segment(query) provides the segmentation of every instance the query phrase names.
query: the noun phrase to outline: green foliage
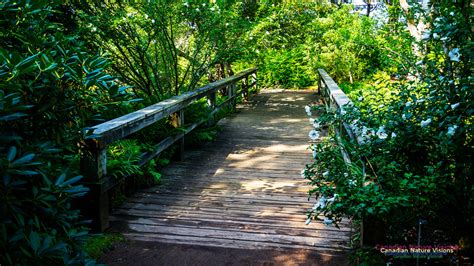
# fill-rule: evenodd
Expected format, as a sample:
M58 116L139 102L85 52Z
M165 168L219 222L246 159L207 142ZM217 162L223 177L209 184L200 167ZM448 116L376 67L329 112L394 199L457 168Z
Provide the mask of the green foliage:
M0 209L0 263L5 265L52 264L93 264L80 249L88 231L78 211L71 207L72 201L84 195L89 190L78 183L81 178L76 169L71 169L81 136L80 132L84 127L101 119L111 106L118 106L127 96L126 88L106 72L109 62L101 54L90 51L79 38L70 31L70 14L60 1L2 1L0 5L0 24L2 28L0 36L0 110L0 175L3 180L0 185L1 204Z
M338 8L330 4L297 2L275 5L261 4L258 13L258 20L250 25L251 29L245 37L246 41L247 52L241 61L249 61L259 66L259 79L264 86L270 87L276 85L283 87L303 87L315 84L317 68L324 68L336 80L340 82L346 81L353 82L371 75L378 69L387 68L394 65L391 60L393 49L397 49L408 42L402 40L407 34L402 34L400 38L394 37L384 38L384 29L379 29L376 24L371 18L361 17L356 14L351 14L350 6L346 5ZM406 44L403 48L407 48Z
M373 75L366 85L354 84L345 87L356 105L344 107L344 112L324 111L318 122L327 127L333 132L337 129L343 130L343 124L348 125L357 137L357 142L333 136L312 147L316 152L316 162L307 166L303 174L315 188L310 193L328 198L336 196L333 202L324 206L316 205L309 215L314 220L319 212L337 222L347 216L368 224L377 224L379 236L374 237L378 244L413 244L417 242L417 226L420 219L428 222L423 227L421 244L459 244L462 250L460 254L470 256L473 252L472 242L474 238L471 228L474 217L474 189L472 176L474 157L473 133L474 95L471 87L472 75L469 69L473 49L471 41L463 37L468 35L470 30L465 12L460 6L448 3L436 5L427 20L431 27L420 42L410 39L414 52L401 51L387 70L396 69L400 74L395 77L380 71ZM352 161L348 165L341 154L341 148L347 151ZM394 25L391 34L406 30ZM414 61L406 60L415 57Z
M101 235L96 235L92 236L87 240L85 244L84 249L87 254L94 259L99 259L102 254L103 254L112 248L114 244L122 242L126 241L125 240L125 239L122 235L118 234L103 234Z

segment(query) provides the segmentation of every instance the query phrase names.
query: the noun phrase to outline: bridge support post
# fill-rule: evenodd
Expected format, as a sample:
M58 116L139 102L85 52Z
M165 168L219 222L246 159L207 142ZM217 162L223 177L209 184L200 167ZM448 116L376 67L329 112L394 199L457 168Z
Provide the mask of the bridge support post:
M229 87L229 93L228 91L229 99L233 98L232 99L231 102L231 106L232 110L235 110L236 108L236 96L237 98L236 91L236 84L234 81Z
M216 104L216 92L212 92L214 93L210 93L207 97L207 103L211 110L212 113L215 110ZM208 121L207 125L210 126L214 125L215 123L214 115L212 114L211 114Z
M249 100L249 80L248 75L246 78L242 80L242 90L244 99L247 103Z
M184 123L184 110L182 109L175 113L173 114L171 123L175 128L179 128L183 127ZM179 133L182 135L178 142L179 146L178 151L176 158L181 162L184 158L185 135L185 132L181 132L183 133Z
M82 175L84 175L84 185L88 187L90 190L79 204L86 218L92 220L91 229L94 231L102 232L109 227L109 197L108 192L102 190L102 183L103 179L107 174L107 150L105 147L99 148L96 142L90 141L86 141L86 149L83 150L81 155L80 170Z

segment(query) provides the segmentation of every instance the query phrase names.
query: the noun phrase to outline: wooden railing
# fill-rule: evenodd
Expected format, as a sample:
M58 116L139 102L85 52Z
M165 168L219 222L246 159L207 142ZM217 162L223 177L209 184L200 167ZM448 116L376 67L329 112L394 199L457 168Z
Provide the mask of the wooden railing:
M109 226L109 198L108 191L117 185L121 181L107 174L107 146L115 141L120 140L165 118L171 117L171 124L176 127L184 129L180 133L166 138L156 145L152 151L141 156L140 166L145 164L175 143L179 142L179 155L181 160L184 152L184 136L204 123L214 122L214 115L223 108L230 105L235 108L237 96L241 94L248 100L249 88L257 85L256 69L252 67L235 75L206 85L197 89L166 100L90 128L85 129L87 136L84 141L86 147L81 154L81 171L85 178L85 184L89 186L91 190L82 205L86 214L93 222L93 229L102 231ZM194 102L204 97L208 98L208 104L212 111L208 119L197 122L184 128L184 109ZM224 102L216 105L216 92L225 88L227 97ZM237 91L237 86L238 81L242 81L241 91Z
M322 69L318 69L319 76L318 87L318 92L322 97L326 105L326 108L330 108L340 113L343 112L346 107L353 106L352 102L347 96L339 87L333 79ZM357 136L357 131L350 125L345 123L339 128L335 128L335 133L338 138L345 137L349 138L350 141L358 145L360 142L361 138ZM349 155L345 149L341 145L340 147L342 156L346 164L351 164L351 159ZM364 243L364 227L363 222L361 222L360 229L360 244L363 245ZM362 162L362 172L365 176L365 158L357 158L358 161Z

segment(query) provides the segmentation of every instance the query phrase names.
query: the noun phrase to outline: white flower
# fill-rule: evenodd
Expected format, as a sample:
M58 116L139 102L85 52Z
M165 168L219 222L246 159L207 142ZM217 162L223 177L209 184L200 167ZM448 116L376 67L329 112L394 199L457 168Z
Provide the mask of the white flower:
M315 130L311 130L308 135L311 140L315 140L319 138L320 137L319 132Z
M386 132L385 131L384 126L382 126L378 129L377 133L376 133L379 139L386 139L388 136Z
M359 96L361 97L358 97L358 101L363 101L364 97L363 99L363 96Z
M308 116L311 116L312 115L311 111L311 107L310 106L306 106L304 107L306 112Z
M434 39L439 39L439 35L436 33L434 33L433 36Z
M348 177L349 175L346 171L344 174L344 177Z
M229 23L225 23L225 25L227 28L230 24Z
M206 5L207 4L203 3L202 6L205 7Z
M195 12L200 12L200 9L198 8L194 9L197 11Z
M320 127L320 123L318 121L314 121L313 126L315 129L319 129Z
M326 177L329 176L329 171L325 171L322 175L324 176L322 177Z
M305 223L307 225L309 225L311 222L311 218L308 218Z
M211 11L215 11L215 8L213 7L210 8Z
M397 134L394 132L391 133L391 138L393 139L397 137Z
M420 121L422 122L420 123L421 127L425 127L429 125L432 121L429 117L428 119Z
M327 202L334 202L338 196L338 194L333 194L335 195L331 198L327 199Z
M451 16L454 16L455 14L452 10L450 13Z
M265 32L266 35L270 35L270 32L268 31Z
M430 38L431 32L429 31L424 31L422 35L422 40L429 40Z
M92 32L96 32L97 30L96 26L95 28L94 26L91 30Z
M461 61L458 59L460 58L459 49L460 48L455 48L451 50L448 54L448 57L449 55L451 61L457 62Z
M448 127L448 130L447 135L451 137L452 136L454 135L456 130L458 127L457 125L453 125L453 126Z
M313 125L315 121L315 119L313 118L309 118L309 121L311 125Z
M189 3L187 2L186 1L183 5L187 7L189 7Z
M412 102L406 102L405 106L408 107L412 105Z
M153 18L151 21L154 25L155 21Z
M456 104L451 104L451 106L450 106L452 110L453 110L459 107L460 103L454 103Z
M402 119L405 120L407 119L405 114L402 114Z
M333 223L333 220L325 217L323 222L325 225L329 225Z
M320 208L324 208L326 207L326 203L327 199L326 200L325 196L322 196L319 200L319 204L318 204Z

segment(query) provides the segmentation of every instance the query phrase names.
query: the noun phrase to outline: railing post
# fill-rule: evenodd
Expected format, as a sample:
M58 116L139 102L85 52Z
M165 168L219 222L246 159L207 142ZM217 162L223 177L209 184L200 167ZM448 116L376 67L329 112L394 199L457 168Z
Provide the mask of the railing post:
M212 112L215 110L216 104L216 91L214 91L208 95L207 98L207 103ZM210 126L214 125L215 121L214 120L214 116L212 113L209 118L208 117L208 121L207 125Z
M322 78L320 73L318 73L319 80L318 81L318 87L317 85L318 89L318 95L322 96L321 94Z
M249 86L248 87L249 83L249 76L246 76L242 81L242 89L244 100L247 102L249 99L249 90L248 92Z
M236 90L236 83L234 82L229 85L229 89L228 96L229 94L229 99L233 97L234 97L231 101L232 110L235 110L236 108Z
M171 120L172 125L176 128L181 128L184 124L184 110L182 109L172 115L172 122ZM185 135L185 134L186 133L182 132L182 136L179 141L179 146L178 153L176 157L178 160L182 161L184 158Z
M85 213L84 213L87 218L92 220L91 230L102 232L109 227L109 197L107 191L102 191L102 183L103 179L107 174L107 151L106 147L99 148L97 142L94 140L86 140L86 147L82 152L80 166L81 175L84 175L84 181L90 190L81 204Z
M255 84L255 88L257 91L258 87L258 83L257 74L256 72L252 74L253 81Z

